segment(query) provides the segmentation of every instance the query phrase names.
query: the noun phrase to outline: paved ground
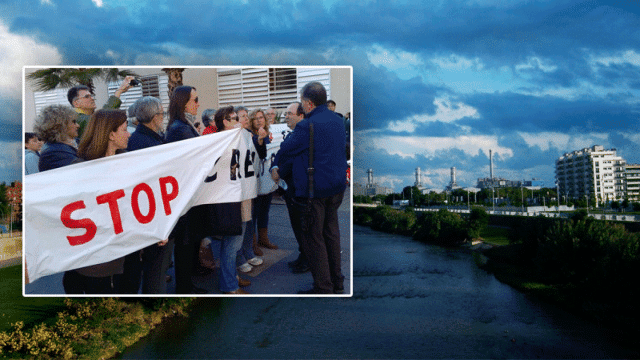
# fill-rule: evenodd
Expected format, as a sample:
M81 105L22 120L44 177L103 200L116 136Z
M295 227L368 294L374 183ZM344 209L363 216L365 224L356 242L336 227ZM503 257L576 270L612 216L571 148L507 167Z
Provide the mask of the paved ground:
M252 294L269 296L296 295L299 290L306 290L312 287L312 277L309 272L302 274L293 274L288 267L287 263L296 259L298 255L298 247L290 225L286 206L281 199L274 197L270 211L269 228L269 240L281 248L276 251L265 250L265 264L257 268L266 267L258 273L240 274L244 278L250 280L252 284L244 289ZM345 296L349 296L352 291L351 256L351 209L349 199L349 189L347 189L344 200L339 210L342 252L342 268L345 279ZM45 294L57 294L64 295L64 290L62 286L62 274L55 274L39 279L33 283L26 285L25 290L26 295ZM196 285L208 290L210 295L222 295L218 289L218 269L205 276L194 276L193 280ZM168 285L168 293L173 294L175 290L175 281L171 281ZM167 272L173 278L173 267Z

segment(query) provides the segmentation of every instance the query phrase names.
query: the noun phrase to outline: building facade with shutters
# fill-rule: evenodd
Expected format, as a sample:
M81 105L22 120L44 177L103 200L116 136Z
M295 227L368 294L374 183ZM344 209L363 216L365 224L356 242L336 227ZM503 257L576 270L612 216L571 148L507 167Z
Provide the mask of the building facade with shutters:
M352 68L348 66L332 67L308 67L197 67L185 68L182 74L182 84L196 87L199 99L198 119L205 109L216 109L229 105L242 105L250 109L273 107L284 122L283 112L291 102L300 100L300 89L309 82L317 81L323 84L327 90L328 99L336 101L336 112L344 114L352 112ZM156 96L163 102L165 113L168 113L169 99L168 89L169 77L162 69L165 67L118 67L135 72L141 82L141 86L133 87L121 96L122 104L120 109L125 110L139 98L143 96ZM27 80L24 87L24 131L32 131L35 119L41 109L52 104L60 104L69 105L66 96L68 88L62 88L44 92L35 90ZM119 87L121 81L108 83L99 79L94 83L97 108L101 108ZM34 68L25 68L25 75L38 69ZM165 117L165 124L169 120Z

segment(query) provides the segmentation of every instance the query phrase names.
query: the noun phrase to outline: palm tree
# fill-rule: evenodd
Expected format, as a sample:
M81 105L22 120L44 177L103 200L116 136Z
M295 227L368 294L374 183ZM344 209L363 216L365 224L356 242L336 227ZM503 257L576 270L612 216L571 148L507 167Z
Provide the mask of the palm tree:
M160 69L167 74L169 80L167 85L168 87L168 93L170 99L173 92L176 87L183 85L183 78L182 73L186 68L164 68Z
M78 85L84 85L88 87L91 94L95 95L93 79L103 79L108 82L117 80L129 76L139 76L135 73L128 70L120 70L116 68L48 68L38 70L26 76L28 80L33 81L37 91L48 91L60 87L72 87Z

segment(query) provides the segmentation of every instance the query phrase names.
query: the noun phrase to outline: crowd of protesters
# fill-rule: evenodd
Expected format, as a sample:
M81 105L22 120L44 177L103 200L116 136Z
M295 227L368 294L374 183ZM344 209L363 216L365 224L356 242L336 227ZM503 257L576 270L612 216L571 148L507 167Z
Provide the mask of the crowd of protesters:
M110 97L104 108L96 111L95 99L87 86L75 86L68 91L68 100L72 107L54 104L43 109L36 120L34 132L25 134L25 162L26 174L46 171L81 162L161 145L237 128L244 128L250 135L258 157L265 160L272 136L269 130L276 117L275 109L248 109L242 106L230 106L202 111L201 122L196 118L200 104L197 89L190 86L176 87L170 97L167 129L163 131L165 112L161 101L155 97L143 96L128 108L128 115L136 122L127 122L127 112L120 110L120 95L128 90L133 77L126 77L114 96ZM269 211L273 196L273 192L235 203L210 204L193 208L180 218L168 237L129 255L104 263L66 271L62 279L66 294L163 294L167 292L167 269L175 267L175 293L180 294L205 294L207 290L194 286L191 278L198 270L201 247L204 238L220 254L219 291L225 294L249 294L243 289L252 283L238 275L263 264L263 249L279 249L268 238ZM337 209L344 196L346 163L344 119L327 108L326 91L320 83L310 83L301 90L301 101L291 104L284 115L291 132L283 141L270 170L274 182L283 184L283 191L300 254L290 265L294 273L312 272L314 288L300 292L305 294L338 293L344 292L343 277L340 267L340 236L337 224ZM315 182L309 182L309 168L315 168ZM315 151L310 133L311 122L315 128ZM214 214L226 214L224 222Z

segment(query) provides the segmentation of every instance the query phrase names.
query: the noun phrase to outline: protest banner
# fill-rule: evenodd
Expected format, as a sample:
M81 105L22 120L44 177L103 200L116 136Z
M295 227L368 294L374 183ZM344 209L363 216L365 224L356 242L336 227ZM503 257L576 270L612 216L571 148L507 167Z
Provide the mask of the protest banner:
M47 275L113 260L167 238L180 217L195 205L231 202L257 197L257 179L260 175L254 166L260 162L248 131L236 129L81 163L26 176L24 183L24 249L26 267L31 281Z
M270 175L269 170L277 152L280 148L280 145L283 140L291 131L286 124L272 124L269 128L271 135L270 144L267 145L267 157L261 161L257 168L258 175L258 194L263 195L268 194L276 190L278 186L272 179Z

